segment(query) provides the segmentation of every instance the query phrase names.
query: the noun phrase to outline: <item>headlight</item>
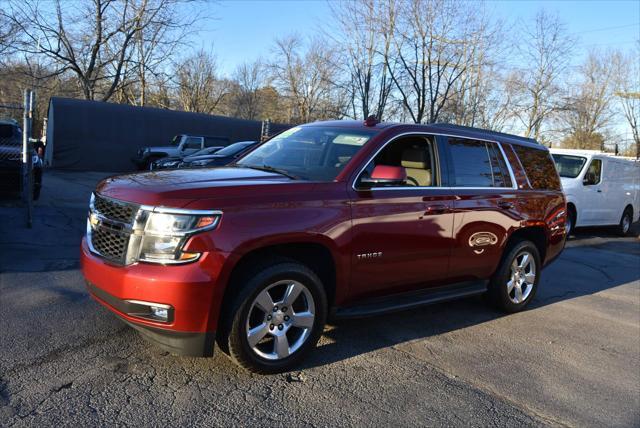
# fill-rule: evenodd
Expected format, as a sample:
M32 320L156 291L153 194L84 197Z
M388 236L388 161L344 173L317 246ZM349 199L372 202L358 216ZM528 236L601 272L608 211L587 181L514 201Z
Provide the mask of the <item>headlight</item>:
M149 212L141 242L138 260L155 263L182 263L196 260L200 257L200 253L190 253L181 251L184 245L191 234L211 229L216 227L221 215L211 212L202 212L202 214L194 212L184 213L160 212ZM161 210L159 207L154 210Z

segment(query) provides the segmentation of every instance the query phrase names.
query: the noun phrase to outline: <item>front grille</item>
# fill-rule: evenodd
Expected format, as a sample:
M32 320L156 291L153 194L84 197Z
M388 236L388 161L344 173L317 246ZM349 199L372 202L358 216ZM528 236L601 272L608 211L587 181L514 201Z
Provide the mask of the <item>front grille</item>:
M105 198L95 195L94 206L95 210L103 216L110 219L131 224L137 212L138 207L134 205L123 202Z
M115 232L103 227L98 227L91 232L91 243L94 249L102 256L112 261L122 263L124 262L129 241L129 235Z
M107 198L94 194L93 204L91 208L92 214L96 214L94 222L88 221L88 227L87 234L91 250L107 260L117 264L127 264L127 253L133 227L140 207L137 205L122 201Z

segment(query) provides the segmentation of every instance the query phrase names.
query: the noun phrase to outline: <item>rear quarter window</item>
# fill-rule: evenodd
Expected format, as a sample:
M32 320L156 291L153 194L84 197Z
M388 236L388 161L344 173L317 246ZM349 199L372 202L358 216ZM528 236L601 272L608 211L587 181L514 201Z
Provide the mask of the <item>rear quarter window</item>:
M524 169L532 188L539 190L561 190L561 185L559 177L553 161L550 154L547 150L543 150L521 146L514 145L513 147Z

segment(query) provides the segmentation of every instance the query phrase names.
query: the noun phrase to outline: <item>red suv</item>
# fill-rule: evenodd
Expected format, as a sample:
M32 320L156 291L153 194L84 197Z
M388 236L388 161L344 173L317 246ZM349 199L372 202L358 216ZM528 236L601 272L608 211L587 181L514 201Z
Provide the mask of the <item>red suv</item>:
M215 343L235 361L249 370L266 373L288 370L314 348L326 321L399 310L484 293L493 304L507 312L521 311L535 296L542 269L559 255L565 243L565 201L558 176L548 150L533 140L476 129L443 124L427 125L384 124L369 120L362 122L332 121L295 127L262 144L228 168L159 171L111 177L100 183L91 199L86 238L82 240L82 269L92 296L146 336L177 355L210 356Z

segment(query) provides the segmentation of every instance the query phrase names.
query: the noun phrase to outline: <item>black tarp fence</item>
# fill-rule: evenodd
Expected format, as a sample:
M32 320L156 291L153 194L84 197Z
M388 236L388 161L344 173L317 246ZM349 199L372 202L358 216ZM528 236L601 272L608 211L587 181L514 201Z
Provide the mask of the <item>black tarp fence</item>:
M135 167L131 160L142 146L167 146L174 135L185 134L226 137L232 142L260 139L262 122L219 116L121 104L56 97L52 97L49 103L46 136L46 154L49 164L55 169L116 172L133 171ZM275 134L289 127L288 125L270 123L270 135Z

